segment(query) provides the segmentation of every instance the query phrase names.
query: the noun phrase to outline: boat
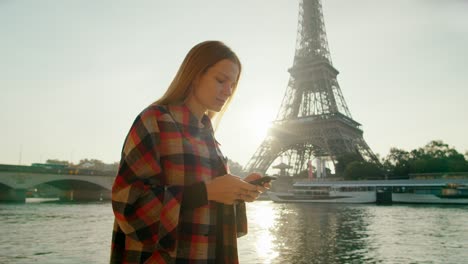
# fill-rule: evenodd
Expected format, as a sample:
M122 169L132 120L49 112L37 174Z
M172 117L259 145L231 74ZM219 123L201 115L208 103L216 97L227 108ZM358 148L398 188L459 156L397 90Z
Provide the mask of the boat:
M292 185L292 190L288 192L268 192L270 199L275 202L312 203L415 203L438 204L468 204L468 179L411 179L407 180L385 180L363 181L331 181L315 180L311 181L297 182Z

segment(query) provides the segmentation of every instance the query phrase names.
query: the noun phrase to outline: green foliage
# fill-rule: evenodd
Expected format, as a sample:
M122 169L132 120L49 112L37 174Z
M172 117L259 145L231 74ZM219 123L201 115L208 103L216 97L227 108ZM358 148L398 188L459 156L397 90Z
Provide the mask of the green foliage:
M345 180L349 180L382 179L383 174L381 170L377 164L369 162L363 161L353 161L348 164L347 165L344 172L344 178Z
M407 176L410 170L410 165L409 161L410 153L404 150L396 148L391 148L389 153L386 158L383 159L383 165L385 173L388 178L392 178L395 176L402 175Z
M335 165L336 176L342 177L346 180L351 180L374 179L379 179L383 178L383 174L382 169L379 164L371 162L365 161L361 155L357 153L347 153L337 157L337 161Z
M402 149L392 148L386 158L384 158L383 163L385 170L390 178L395 177L406 177L410 173L430 173L453 172L459 172L468 171L468 163L466 157L468 152L464 155L460 153L455 149L450 147L441 140L433 140L421 148L415 149L408 152Z
M409 161L409 170L407 171L422 173L427 173L428 165L428 161L424 159L414 159L416 160Z
M467 172L468 170L468 161L456 160L449 160L448 163L448 168L450 172Z
M359 162L364 161L362 157L362 156L357 153L346 153L337 157L335 167L335 171L337 175L344 175L345 170L348 164L353 163L351 162L357 161Z

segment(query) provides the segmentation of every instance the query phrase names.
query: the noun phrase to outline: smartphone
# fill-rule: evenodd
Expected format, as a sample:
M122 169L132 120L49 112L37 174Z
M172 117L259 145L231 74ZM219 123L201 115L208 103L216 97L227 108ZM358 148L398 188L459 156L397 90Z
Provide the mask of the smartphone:
M256 180L248 182L251 184L263 186L263 184L264 184L277 179L277 177L269 176L265 176Z

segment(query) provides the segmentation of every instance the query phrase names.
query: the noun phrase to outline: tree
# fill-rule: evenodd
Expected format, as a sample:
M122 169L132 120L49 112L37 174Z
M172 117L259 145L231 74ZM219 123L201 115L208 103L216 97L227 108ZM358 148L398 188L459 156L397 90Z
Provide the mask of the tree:
M390 173L392 177L406 176L410 173L432 173L455 172L468 171L468 163L465 156L439 139L431 141L423 147L412 150L409 152L400 149L392 148L388 156L384 160L384 168Z
M442 172L448 172L448 159L440 158L428 158L427 161L426 171L429 172L435 173Z
M354 180L375 179L382 179L383 174L381 170L377 164L365 161L353 161L347 165L345 170L344 175L345 180Z
M468 170L468 162L464 160L465 161L459 160L449 160L448 163L448 171L451 172L467 172Z
M338 175L343 175L346 168L348 164L355 161L360 162L364 160L361 155L360 155L357 153L345 153L343 154L338 156L336 160L335 169L335 173Z
M396 165L407 162L409 160L410 156L408 152L402 149L395 148L391 148L389 153L386 158L385 161L395 166Z
M420 149L423 154L423 157L432 158L438 159L447 158L458 153L455 149L451 149L448 145L444 143L440 140L433 140L424 146L424 148Z
M447 172L464 171L466 162L465 157L461 154L455 149L450 147L446 144L440 140L433 140L427 144L422 148L418 149L417 154L419 155L413 155L413 158L417 158L422 159L426 161L426 165L423 172ZM421 172L419 171L411 171L414 172Z
M426 173L427 171L427 165L428 161L425 159L417 159L409 161L409 171L411 171L413 173Z
M390 178L398 178L402 176L407 176L410 171L410 166L409 162L410 158L410 153L404 150L396 148L391 148L389 153L384 160L383 166L385 171L389 174Z

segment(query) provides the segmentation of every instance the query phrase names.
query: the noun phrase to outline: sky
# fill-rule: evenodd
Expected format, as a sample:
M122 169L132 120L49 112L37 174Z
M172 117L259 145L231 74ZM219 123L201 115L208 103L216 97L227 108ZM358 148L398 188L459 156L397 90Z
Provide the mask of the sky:
M108 163L119 161L123 141L134 119L140 111L160 97L168 86L189 49L199 42L213 39L223 41L237 53L244 66L237 93L216 134L225 155L244 166L266 136L269 124L275 119L289 79L288 69L292 66L296 42L298 0L225 0L125 1L103 0L90 1L28 0L0 0L0 164L18 164L27 165L53 159L67 160L76 163L83 159L98 159ZM337 78L353 119L361 123L366 141L373 151L383 157L394 147L410 150L423 146L433 139L442 140L462 153L468 152L468 15L468 0L352 0L322 0L325 25L333 65L340 73Z

